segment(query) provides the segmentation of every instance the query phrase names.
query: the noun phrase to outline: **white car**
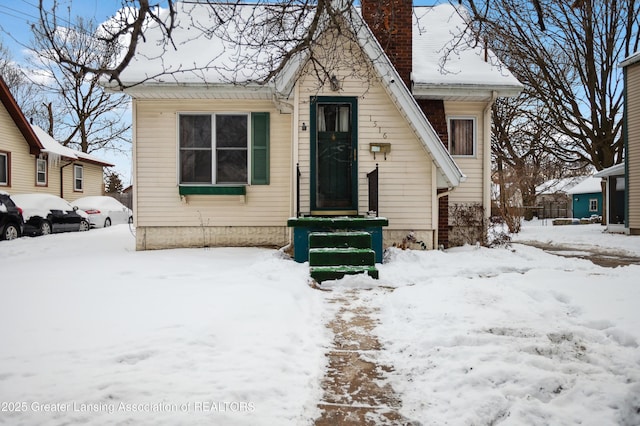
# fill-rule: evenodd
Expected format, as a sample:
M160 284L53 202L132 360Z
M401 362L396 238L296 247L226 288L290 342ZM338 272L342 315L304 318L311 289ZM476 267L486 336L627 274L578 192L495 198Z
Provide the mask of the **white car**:
M88 214L90 226L99 228L119 224L133 223L133 215L132 210L128 208L112 197L106 196L88 196L77 199L73 202L78 208L83 210Z

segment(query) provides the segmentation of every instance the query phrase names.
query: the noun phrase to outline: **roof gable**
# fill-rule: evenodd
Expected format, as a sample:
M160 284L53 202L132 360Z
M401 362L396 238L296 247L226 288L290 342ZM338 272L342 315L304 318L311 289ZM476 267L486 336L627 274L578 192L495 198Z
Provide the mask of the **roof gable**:
M43 147L13 96L12 95L2 76L0 76L0 99L5 108L21 133L29 146L29 152L33 155L38 155L43 148Z

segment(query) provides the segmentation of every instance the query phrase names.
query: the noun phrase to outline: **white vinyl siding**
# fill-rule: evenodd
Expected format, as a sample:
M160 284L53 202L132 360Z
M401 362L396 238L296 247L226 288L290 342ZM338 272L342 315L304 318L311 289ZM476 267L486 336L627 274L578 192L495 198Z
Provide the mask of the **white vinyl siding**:
M628 184L626 188L628 199L628 224L633 233L640 234L640 121L640 63L636 63L626 67L627 78L626 79L626 110L627 139L627 157L626 157L628 172L627 180Z
M136 130L134 150L136 165L134 172L137 193L135 206L137 226L277 226L286 227L286 220L291 214L291 114L281 114L270 101L177 99L173 100L139 100L134 101ZM178 172L179 168L178 115L185 113L206 115L228 113L248 114L258 111L270 113L270 148L269 185L246 185L246 196L232 195L195 195L179 196L180 181Z

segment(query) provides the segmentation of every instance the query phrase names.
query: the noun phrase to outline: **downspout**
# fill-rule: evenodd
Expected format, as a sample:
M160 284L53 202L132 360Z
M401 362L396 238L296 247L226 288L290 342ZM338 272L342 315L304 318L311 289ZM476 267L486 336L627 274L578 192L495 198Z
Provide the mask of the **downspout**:
M498 96L497 91L492 91L490 100L484 109L483 116L484 123L483 134L484 132L483 141L483 205L485 209L485 218L488 219L491 214L491 120L491 109L495 102Z
M74 162L72 161L60 167L60 198L63 198L64 200L64 190L63 169L68 166L74 164Z

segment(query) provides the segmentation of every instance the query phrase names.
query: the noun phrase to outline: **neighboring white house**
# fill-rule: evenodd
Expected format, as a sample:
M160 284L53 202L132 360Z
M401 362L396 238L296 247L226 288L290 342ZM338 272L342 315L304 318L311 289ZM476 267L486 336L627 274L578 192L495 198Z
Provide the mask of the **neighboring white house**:
M478 204L490 213L490 107L497 97L517 95L523 86L488 52L489 62L481 45L463 44L445 63L441 60L451 43L466 27L459 9L448 4L431 7L411 7L411 1L391 0L395 20L389 25L373 25L373 21L382 22L388 8L371 1L362 1L363 13L351 9L353 16L343 21L342 33L327 30L316 43L316 57L350 58L332 65L330 79L320 80L306 54L297 55L275 78L263 85L253 83L254 70L247 68L240 74L225 75L220 68L206 68L206 63L227 64L231 70L239 58L256 53L235 47L212 31L203 36L200 28L214 28L217 24L211 5L178 2L178 25L172 34L177 50L166 49L157 26L148 28L136 56L121 76L133 101L134 205L137 249L148 249L210 245L256 245L283 246L292 241L287 219L298 216L384 216L389 222L383 233L385 246L401 242L409 235L431 248L448 243L449 208L455 204ZM237 13L260 17L256 10L266 6L238 5ZM193 66L204 68L196 72L182 71ZM367 72L354 72L354 62ZM375 170L377 184L369 179ZM379 43L391 36L393 43Z
M103 169L112 165L94 156L67 148L60 144L39 127L30 125L9 90L4 80L0 76L0 189L11 194L26 193L47 193L60 196L70 201L89 195L102 195L104 191Z

